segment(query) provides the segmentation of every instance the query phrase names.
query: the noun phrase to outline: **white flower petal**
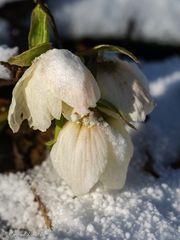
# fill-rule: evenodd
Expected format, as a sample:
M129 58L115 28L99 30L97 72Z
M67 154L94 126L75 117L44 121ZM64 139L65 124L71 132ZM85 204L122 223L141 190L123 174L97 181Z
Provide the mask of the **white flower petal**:
M12 102L10 106L8 117L9 124L13 131L16 132L18 131L21 124L24 119L28 120L30 126L34 129L38 129L42 131L46 131L46 129L50 126L52 118L60 118L61 114L61 99L54 95L50 88L51 87L47 84L42 85L42 81L47 81L41 78L42 69L40 64L36 65L37 64L32 64L32 66L26 70L26 71L16 85L13 91L13 95Z
M100 177L104 170L107 163L108 152L108 143L106 134L97 126L95 125L89 128L76 123L67 122L63 128L59 135L56 143L53 147L51 153L50 153L53 165L60 177L62 177L71 188L76 195L81 195L87 193L98 181Z
M114 189L120 189L124 186L126 178L128 166L131 158L133 154L133 145L130 138L123 125L118 120L118 126L117 124L117 120L113 119L109 119L108 122L111 126L115 128L118 133L115 134L116 144L116 145L113 144L113 140L110 141L108 149L109 156L108 159L108 163L104 172L100 179L100 180L107 188ZM113 129L112 131L112 135L114 135ZM117 150L114 148L118 148Z
M13 91L13 96L11 104L9 109L8 118L9 125L13 131L13 132L17 132L18 131L21 124L24 119L28 119L32 118L30 116L29 109L27 108L25 94L25 89L27 86L27 85L32 73L32 68L29 68L24 74L21 79L20 79L16 85L16 86Z
M82 116L77 113L74 109L65 103L63 101L62 106L62 113L65 118L69 121L76 122L81 119Z
M31 119L29 122L30 126L34 129L38 129L42 131L46 131L46 129L51 125L51 121L54 117L55 118L59 119L61 115L61 104L62 104L60 96L55 95L53 91L53 87L50 84L42 74L43 70L43 66L39 64L35 65L35 69L31 78L29 81L27 86L25 90L26 103L31 115ZM43 83L44 80L44 85Z
M81 61L80 58L70 52L70 51L62 49L61 50L53 49L40 56L38 63L42 65L42 77L48 84L52 86L53 91L56 96L60 96L63 101L70 106L75 109L78 113L83 115L88 113L88 107L96 107L96 102L100 99L100 92L97 84L93 76L89 70L85 66Z
M153 102L150 95L146 78L143 74L134 63L129 63L117 59L113 61L106 61L99 63L98 67L97 76L97 81L101 91L101 97L115 105L118 110L124 113L124 114L129 121L133 120L134 121L144 121L147 113L148 114L153 110L154 106Z
M54 49L49 51L37 58L28 70L24 74L14 88L12 101L9 113L9 123L14 132L18 131L20 124L24 119L28 119L29 125L35 129L38 129L44 131L49 127L53 118L59 119L62 111L62 100L79 113L83 115L88 113L88 107L95 107L100 95L100 93L96 82L89 70L85 67L78 57L67 50L62 50Z

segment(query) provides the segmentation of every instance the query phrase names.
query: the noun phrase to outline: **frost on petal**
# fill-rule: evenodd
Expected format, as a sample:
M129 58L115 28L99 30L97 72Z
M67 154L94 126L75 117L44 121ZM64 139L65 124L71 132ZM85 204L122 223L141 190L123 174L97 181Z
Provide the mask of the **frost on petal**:
M62 177L71 188L76 195L81 195L87 193L98 181L100 177L104 170L107 163L108 152L108 143L106 134L97 126L95 125L89 128L84 126L80 124L68 122L63 128L59 135L56 143L53 147L50 155L52 160L53 165L60 177Z
M81 115L87 114L89 107L95 107L100 96L99 89L95 80L90 72L83 64L78 57L67 50L60 50L54 49L48 51L37 58L28 70L24 74L15 87L13 93L12 104L9 118L10 122L10 125L14 131L18 131L19 126L24 119L28 119L30 125L33 129L37 129L44 131L49 127L53 118L59 119L62 111L62 100Z
M108 158L108 163L104 172L100 179L100 180L107 188L114 189L120 189L124 186L126 178L128 167L130 160L133 154L133 145L130 138L129 134L126 131L123 125L119 121L117 126L117 120L111 119L109 119L108 122L114 129L113 129L109 127L105 131L109 137L110 142L109 140L108 153L109 153Z
M97 81L101 91L101 97L106 100L110 102L118 108L118 110L122 112L129 121L144 121L147 113L148 114L153 110L154 106L153 102L150 95L148 86L146 78L143 74L134 63L130 63L116 59L112 61L106 61L99 63L98 67L97 76Z
M96 102L100 99L100 94L98 86L93 76L89 70L85 66L81 61L80 58L75 55L69 51L63 49L59 50L57 49L53 49L40 56L39 60L37 60L42 66L43 71L42 75L48 83L48 84L52 86L53 91L55 96L60 96L63 101L70 106L76 110L79 114L84 115L88 113L88 107L96 107Z

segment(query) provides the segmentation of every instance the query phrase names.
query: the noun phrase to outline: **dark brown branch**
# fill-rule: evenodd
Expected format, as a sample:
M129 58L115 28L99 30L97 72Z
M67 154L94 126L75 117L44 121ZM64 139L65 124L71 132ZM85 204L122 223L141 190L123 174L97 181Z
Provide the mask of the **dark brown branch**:
M21 76L22 76L24 72L27 68L26 67L22 67L14 65L9 64L8 62L0 61L0 64L9 70L10 70L11 74L11 80L16 81L18 81Z
M52 221L48 215L48 211L45 205L42 201L40 196L37 193L35 188L33 186L31 189L34 195L35 200L38 204L39 210L40 211L42 216L44 219L46 227L51 230L53 229L52 222Z

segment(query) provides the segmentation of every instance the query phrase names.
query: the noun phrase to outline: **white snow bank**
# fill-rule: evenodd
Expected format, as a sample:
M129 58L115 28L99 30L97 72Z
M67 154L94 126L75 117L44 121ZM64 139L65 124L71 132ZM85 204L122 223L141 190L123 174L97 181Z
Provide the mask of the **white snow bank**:
M42 217L38 214L38 207L36 202L34 202L34 197L32 192L27 182L24 178L23 174L10 174L5 176L3 175L0 176L0 193L1 191L0 200L0 213L3 217L3 220L8 221L8 225L9 224L15 228L18 228L27 229L30 231L35 231L37 227L38 228L42 228L43 226L43 221Z
M8 59L12 56L17 54L18 50L18 48L17 47L11 48L9 48L5 46L0 46L0 61L8 61ZM0 78L7 79L10 77L10 71L5 67L1 65L0 66Z
M16 239L81 239L135 239L140 240L149 239L176 240L180 231L180 227L178 231L180 204L179 206L180 188L180 183L178 179L178 172L169 171L169 177L156 180L152 177L137 170L129 174L126 187L122 192L115 191L109 192L104 191L102 186L98 186L93 192L82 197L74 199L72 193L63 181L57 179L49 161L47 161L39 168L34 169L31 176L33 183L46 206L49 210L49 215L53 223L53 232L44 231L45 225L42 229L42 218L37 215L37 208L32 196L30 189L22 175L1 176L0 187L1 196L0 201L0 214L1 218L11 224L11 227L20 229L25 228L33 232L33 236L28 237L26 233L16 232ZM39 234L36 233L39 228Z
M0 18L0 44L2 44L6 42L6 43L9 42L10 37L9 24L7 21L2 18Z
M151 81L150 86L151 93L154 98L157 105L156 107L150 116L150 121L145 125L141 135L143 139L146 138L146 143L157 165L159 165L163 162L167 164L169 161L173 162L177 160L180 156L180 123L180 113L179 109L180 101L180 59L175 57L170 60L167 60L163 62L156 62L148 63L143 65L143 70Z
M78 198L74 198L72 192L66 184L58 178L49 160L45 161L40 167L36 167L27 174L20 174L0 175L0 214L1 222L0 239L7 240L28 240L91 239L104 240L108 239L117 240L178 240L180 233L180 170L174 170L168 165L180 157L179 149L180 145L180 138L179 133L180 127L179 98L180 86L179 82L180 62L180 58L175 58L162 62L158 62L143 64L143 70L148 76L151 82L150 87L155 99L157 106L147 123L142 125L141 131L133 137L135 145L135 154L130 166L126 186L122 191L111 191L107 192L101 185L96 186L91 193ZM33 194L28 183L32 181L32 186L34 187L49 211L49 216L52 220L53 230L51 231L45 230L44 220L38 212L37 203L33 201ZM143 172L142 167L149 156L151 157L150 161L154 163L155 169L161 177L158 180L146 172ZM147 155L148 150L151 156Z
M55 17L60 33L69 36L77 38L82 37L123 37L129 35L134 39L138 39L163 43L168 43L173 44L180 43L180 34L179 30L180 14L180 1L178 0L136 0L110 0L112 1L104 0L74 0L76 1L68 0L63 1L49 1L49 5Z
M6 4L12 2L17 2L22 0L0 0L0 7L2 7Z

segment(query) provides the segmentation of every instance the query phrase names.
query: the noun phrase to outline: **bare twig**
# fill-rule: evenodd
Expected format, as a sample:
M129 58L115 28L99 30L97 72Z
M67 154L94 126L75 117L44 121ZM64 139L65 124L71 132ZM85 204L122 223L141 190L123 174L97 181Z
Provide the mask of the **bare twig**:
M23 160L23 156L19 153L17 146L14 144L13 145L14 160L15 168L17 171L21 171L25 169L25 165Z
M18 81L19 79L23 74L26 69L26 67L22 67L10 64L10 63L2 61L0 61L0 64L6 68L11 72L11 77L10 82L11 84L13 80L14 81L13 83ZM5 79L0 79L3 80Z
M51 230L53 229L52 222L52 221L48 215L48 211L45 205L42 201L40 196L37 193L35 188L33 187L31 187L31 189L34 195L35 199L35 200L38 204L39 210L40 211L42 216L44 219L46 227Z

